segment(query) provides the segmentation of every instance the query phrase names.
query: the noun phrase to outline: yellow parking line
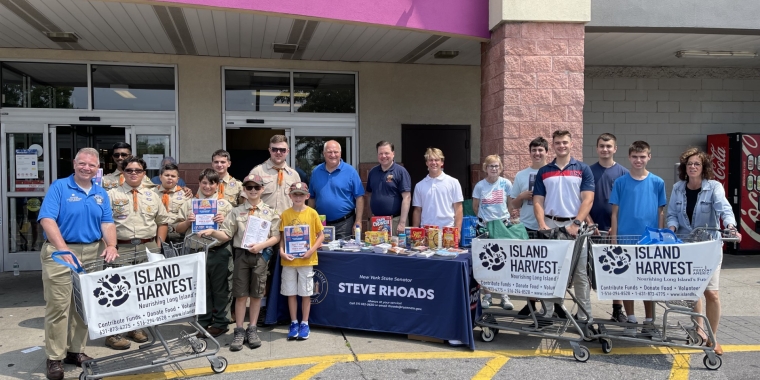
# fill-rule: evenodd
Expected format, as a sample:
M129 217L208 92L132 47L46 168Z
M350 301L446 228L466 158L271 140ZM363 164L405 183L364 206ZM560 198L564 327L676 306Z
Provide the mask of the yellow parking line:
M335 364L335 362L322 362L312 367L291 379L295 380L307 380L309 379Z
M492 359L488 361L482 369L471 379L475 380L488 380L492 379L501 368L510 359L507 357L500 356Z
M675 354L674 357L672 368L669 376L669 380L688 380L689 376L689 369L690 355L686 354Z

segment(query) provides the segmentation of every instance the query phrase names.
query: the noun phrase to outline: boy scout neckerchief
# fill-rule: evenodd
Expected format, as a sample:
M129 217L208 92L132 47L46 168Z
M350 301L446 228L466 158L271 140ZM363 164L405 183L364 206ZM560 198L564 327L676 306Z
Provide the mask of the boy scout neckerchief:
M223 199L225 187L223 182L221 181L220 180L218 187L218 199Z
M169 211L169 205L170 197L168 192L169 190L164 189L164 191L162 197L162 202L165 206L166 210ZM181 190L182 189L180 186L176 186L174 190L176 192Z
M137 195L138 193L137 189L132 189L133 199L133 210L136 211L138 210L138 197Z
M275 168L278 172L278 186L281 186L283 181L283 174L284 168Z

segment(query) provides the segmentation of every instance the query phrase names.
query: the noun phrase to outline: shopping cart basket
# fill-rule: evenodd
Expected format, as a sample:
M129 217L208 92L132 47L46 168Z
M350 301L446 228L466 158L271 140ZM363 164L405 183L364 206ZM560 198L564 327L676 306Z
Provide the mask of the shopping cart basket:
M690 234L676 236L684 243L661 245L640 245L641 236L596 236L591 239L590 252L593 256L598 298L603 299L642 300L654 302L653 315L655 322L657 309L664 309L661 323L643 324L597 320L590 324L586 333L591 338L599 339L604 353L611 353L613 339L671 347L701 349L706 353L703 362L708 369L717 370L722 364L722 360L714 351L715 338L705 314L693 312L693 305L700 297L720 260L721 250L721 241L737 241L730 231L713 228L695 228ZM707 342L701 337L699 323L704 322L704 333L707 337ZM708 346L701 346L705 343L712 343ZM646 333L642 332L642 328L646 328Z
M153 340L142 345L136 350L83 362L80 380L95 379L137 372L206 356L214 373L221 373L226 370L228 363L226 358L216 355L221 347L218 341L198 324L196 315L179 319L173 319L163 314L142 319L136 322L138 328L147 328ZM98 309L88 310L83 298L91 295L83 291L82 276L95 273L104 274L112 279L113 274L128 281L133 279L118 275L126 270L135 270L149 259L149 254L162 254L168 259L159 262L173 268L175 262L185 256L201 252L207 252L208 248L218 243L216 239L208 239L192 233L186 237L183 243L163 243L159 248L143 251L122 251L117 259L107 264L103 259L82 263L80 267L72 269L72 284L76 310L84 321L90 321L87 315L94 316ZM170 323L187 323L193 329L189 331L181 330L176 338L168 339L161 333L160 325ZM99 335L108 335L121 332L118 327L106 327L99 331ZM205 277L205 259L197 265L196 277ZM165 303L167 308L176 307L174 301ZM186 299L178 302L189 302L196 303L194 299ZM205 292L205 287L197 290ZM207 339L199 339L200 335ZM59 255L68 253L55 253Z
M492 341L500 330L515 332L519 334L568 341L573 349L573 355L576 360L584 362L591 356L588 348L580 344L584 337L585 326L574 318L564 304L565 294L569 295L586 315L590 314L580 304L574 293L568 288L572 282L574 269L578 265L588 265L585 261L579 260L591 231L584 226L575 240L517 240L477 238L473 240L472 256L475 279L486 289L495 293L507 294L512 298L521 298L526 297L538 299L544 306L545 311L547 304L557 304L567 318L539 315L529 302L530 315L521 315L516 311L508 311L497 309L487 309L475 323L482 328L481 339L486 342ZM565 335L570 327L577 332L578 337ZM526 276L525 272L535 272Z

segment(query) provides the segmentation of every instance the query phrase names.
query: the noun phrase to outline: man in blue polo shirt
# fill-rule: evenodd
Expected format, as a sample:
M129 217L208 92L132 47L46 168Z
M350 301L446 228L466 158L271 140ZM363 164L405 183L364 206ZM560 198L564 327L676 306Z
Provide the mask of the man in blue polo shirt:
M411 199L411 180L408 171L403 167L395 163L395 148L393 144L387 141L381 141L376 144L379 164L369 171L366 188L372 215L377 216L393 216L393 225L397 226L397 233L404 233L407 221Z
M593 203L595 186L594 177L589 166L571 157L572 139L571 132L564 130L556 130L552 136L552 143L556 158L537 172L533 193L534 213L541 231L564 226L571 235L577 235L579 229L588 216ZM590 319L591 308L590 299L590 284L587 274L587 249L581 249L579 263L574 269L573 283L576 297L589 314L578 311L578 319ZM546 316L551 318L553 310L553 305L547 305Z
M83 148L77 154L74 160L74 174L66 178L57 180L51 185L44 199L37 219L44 231L46 241L41 248L42 274L45 304L45 347L47 359L46 374L48 379L57 380L64 378L64 371L61 361L81 367L81 362L92 359L83 352L88 337L86 324L74 310L72 303L72 288L69 268L53 261L52 252L65 251L73 253L80 262L94 262L99 256L110 262L119 256L116 249L116 232L109 198L105 190L91 181L98 172L99 162L99 152L92 148ZM74 265L74 259L69 256L63 256L63 260ZM105 249L98 255L103 247L105 244Z
M335 227L336 238L348 238L353 236L353 227L360 227L364 205L364 189L360 178L356 170L341 159L341 146L337 141L331 140L325 143L323 151L325 162L317 166L312 172L309 187L310 197L308 201L310 206L316 209L319 214L326 216L327 225Z

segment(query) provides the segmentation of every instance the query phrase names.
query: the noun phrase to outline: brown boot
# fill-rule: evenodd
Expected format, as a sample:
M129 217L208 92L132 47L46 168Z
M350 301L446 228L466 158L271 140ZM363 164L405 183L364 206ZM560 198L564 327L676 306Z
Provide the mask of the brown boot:
M116 335L108 336L105 341L105 345L110 348L117 350L125 350L130 348L131 343L128 339L123 338L121 334Z
M64 363L69 364L73 364L77 366L77 367L81 367L82 366L82 362L93 359L87 355L83 353L75 353L69 352L65 358L63 360Z
M147 335L143 329L138 329L136 330L127 332L126 336L134 341L138 343L143 343L148 341L149 340Z
M62 380L64 376L64 372L61 360L53 360L47 359L46 366L46 375L47 379L52 380Z

